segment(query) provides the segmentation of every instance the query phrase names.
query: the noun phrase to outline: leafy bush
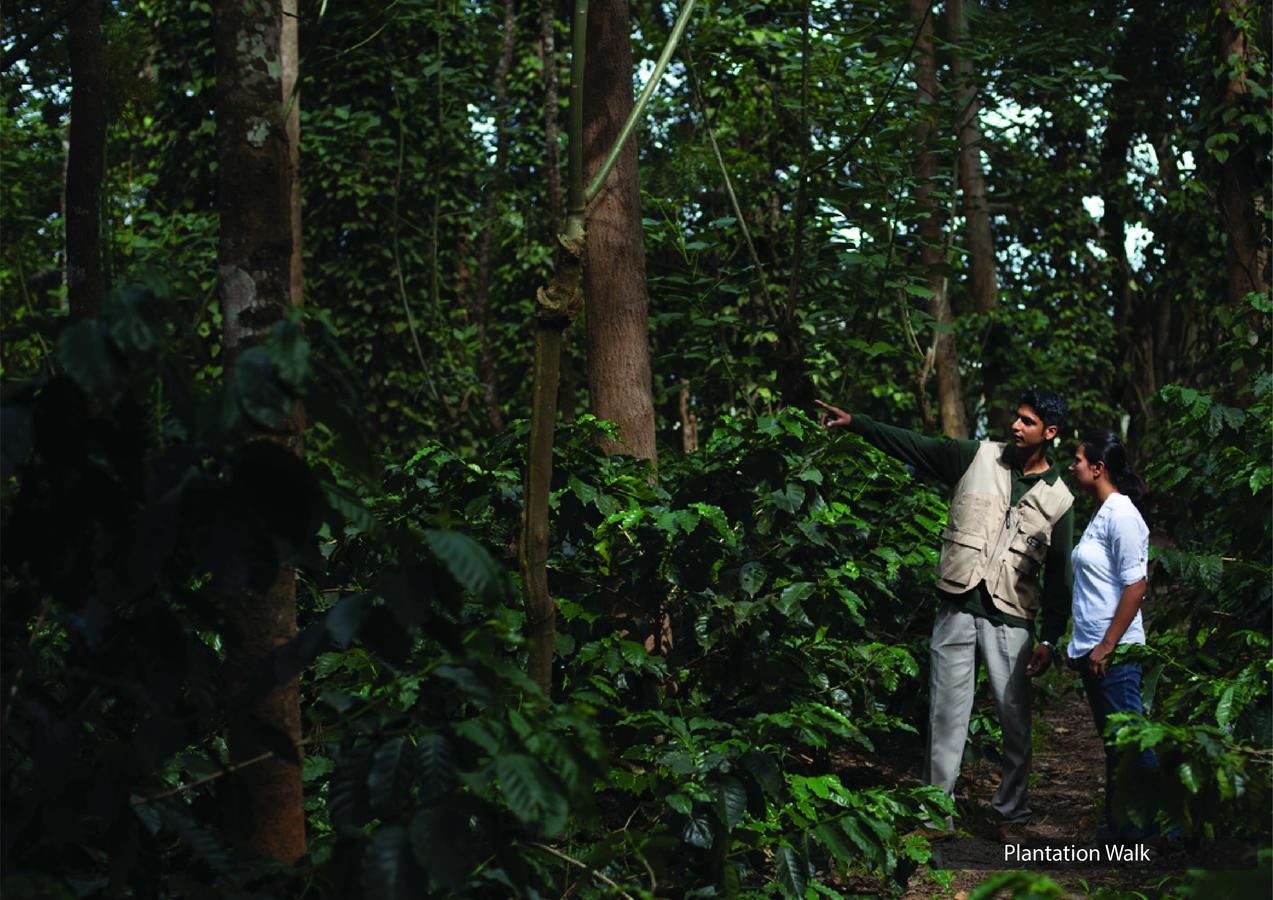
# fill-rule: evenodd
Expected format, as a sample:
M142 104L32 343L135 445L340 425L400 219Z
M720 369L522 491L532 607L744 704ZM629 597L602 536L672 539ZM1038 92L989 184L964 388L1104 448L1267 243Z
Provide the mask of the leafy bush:
M1148 647L1120 648L1119 660L1139 660L1144 666L1144 697L1155 721L1128 719L1118 734L1124 788L1116 801L1127 806L1133 821L1147 823L1161 812L1169 825L1187 835L1269 839L1267 812L1270 799L1270 757L1273 753L1273 703L1270 696L1269 634L1273 627L1273 545L1273 493L1270 460L1273 456L1273 380L1260 353L1250 348L1245 324L1237 316L1234 338L1218 361L1231 360L1231 370L1246 374L1246 384L1227 397L1169 384L1159 393L1173 439L1146 474L1154 497L1153 517L1170 531L1171 543L1151 548L1156 563L1147 615L1152 616ZM1161 762L1158 772L1138 772L1133 763L1141 749L1153 747ZM1268 299L1251 295L1253 312L1268 313Z
M5 399L5 619L4 858L7 890L26 885L155 885L166 892L286 894L297 877L325 896L403 896L425 884L438 893L528 893L619 882L681 892L772 880L785 895L802 896L816 865L904 878L928 853L907 831L919 818L947 814L950 804L932 789L850 784L835 772L847 753L875 752L910 741L918 704L903 686L921 674L913 642L930 614L927 583L942 513L936 497L911 487L902 470L851 436L827 443L803 414L720 424L703 451L667 465L655 480L642 462L603 456L595 447L607 425L583 418L561 443L551 567L562 610L554 704L522 675L524 615L508 572L518 529L524 426L518 426L481 461L463 460L436 444L387 469L382 490L368 492L323 409L326 384L297 325L282 321L266 344L242 354L230 384L206 395L194 387L179 353L168 350L153 293L131 288L115 294L103 319L75 323L59 339L60 374L31 382ZM229 615L243 588L283 561L300 565L300 630L253 683L262 692L302 671L310 864L288 872L241 857L219 811L233 792L224 723L249 697L224 693ZM299 396L313 401L318 450L307 465L271 443L245 439L279 423ZM275 752L298 754L281 734Z
M914 489L900 467L851 436L825 444L813 422L795 411L776 418L721 423L702 451L667 463L654 480L643 462L599 454L595 440L607 426L584 416L559 447L554 522L550 583L561 598L557 684L562 697L593 708L616 754L598 803L629 835L638 830L683 841L682 859L658 877L688 886L705 870L722 885L771 870L787 892L809 879L812 847L837 864L894 873L901 859L923 860L926 850L901 838L910 822L949 809L938 793L927 789L862 792L845 788L831 771L844 750L877 753L879 743L913 732L918 706L898 688L919 674L911 630L930 613L925 572L931 571L942 510L934 495ZM424 509L441 521L462 521L489 545L512 548L516 539L521 445L508 439L480 462L461 459L437 446L420 451L389 479L386 518L405 519ZM635 880L644 875L635 859L616 860ZM664 656L649 652L670 630L671 646Z

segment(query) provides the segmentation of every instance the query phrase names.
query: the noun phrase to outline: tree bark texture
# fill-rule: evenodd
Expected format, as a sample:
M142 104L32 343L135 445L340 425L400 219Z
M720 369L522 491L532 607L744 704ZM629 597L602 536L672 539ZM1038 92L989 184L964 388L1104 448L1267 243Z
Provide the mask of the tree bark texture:
M1262 205L1264 197L1257 187L1256 176L1261 166L1267 171L1267 157L1261 161L1252 141L1240 140L1221 165L1219 204L1227 238L1226 255L1228 270L1228 301L1238 307L1249 292L1264 293L1269 289L1266 274L1269 258L1267 242L1261 240L1258 225L1257 205ZM1225 66L1223 104L1225 111L1257 112L1244 71L1251 57L1246 33L1235 20L1254 15L1251 0L1222 0L1219 60ZM1236 56L1238 61L1236 71L1230 71L1227 60ZM1267 116L1267 103L1261 113Z
M919 36L916 46L917 121L916 132L919 153L916 165L917 201L926 212L919 223L921 263L930 273L928 286L932 293L929 312L942 326L953 327L953 315L947 296L946 278L935 271L946 260L942 247L942 224L937 200L933 195L938 168L938 158L932 146L936 128L935 103L937 88L936 61L933 48L933 26L929 0L911 0L911 14L919 29ZM935 361L941 428L949 437L966 438L968 434L964 409L958 358L953 333L945 332L937 335Z
M587 262L584 278L587 330L587 367L592 413L619 425L620 441L605 441L604 450L656 461L655 430L648 328L648 309L636 139L632 139L625 147L588 211ZM633 106L629 13L627 0L609 0L589 10L584 88L584 150L586 183L598 172Z
M952 67L958 99L957 114L959 149L959 179L965 223L964 236L969 255L970 291L975 312L988 318L981 362L982 386L989 432L993 438L1006 434L1013 417L1006 398L998 397L998 388L1006 378L1004 354L1008 340L1003 328L992 316L999 308L994 240L981 155L982 135L979 126L978 86L972 60L965 49L969 39L969 30L964 0L946 0L948 33L953 44ZM966 0L975 10L978 0Z
M777 386L784 405L805 409L811 408L814 397L813 385L806 373L796 314L801 295L805 229L808 206L810 141L810 3L806 0L801 15L801 92L799 129L800 143L800 172L794 211L794 232L791 269L787 299L775 324L778 335Z
M1133 213L1134 195L1127 181L1128 157L1137 129L1137 108L1155 109L1153 97L1146 98L1149 71L1146 57L1156 52L1158 45L1148 11L1138 4L1132 15L1113 69L1124 79L1115 83L1109 95L1108 119L1099 154L1103 211L1100 230L1101 243L1108 259L1115 313L1114 322L1120 345L1119 358L1123 360L1121 404L1131 415L1126 444L1131 454L1136 456L1153 415L1152 398L1160 386L1153 362L1154 315L1153 297L1145 290L1138 290L1126 249L1127 219Z
M580 309L583 259L586 250L584 168L584 79L588 45L587 36L588 0L574 0L571 23L571 58L568 213L561 232L557 235L558 247L553 276L548 286L537 290L534 315L535 341L531 418L524 487L524 502L519 542L519 562L527 611L528 673L546 695L551 695L555 632L556 605L548 587L546 566L549 534L550 494L553 470L553 448L559 384L562 336Z
M483 396L488 419L495 430L502 430L504 422L499 402L494 361L489 334L489 291L494 226L497 220L507 156L508 129L507 116L507 84L516 44L516 0L504 0L502 30L503 38L501 52L493 74L496 129L496 158L491 179L487 187L479 246L473 306L478 338L478 369L484 385Z
M262 341L294 301L296 262L293 149L284 115L286 101L282 3L219 0L212 10L216 56L219 236L218 273L223 329L223 359L227 378L232 376L235 361L244 350ZM305 822L300 765L275 755L235 774L239 832L250 851L291 863L306 853ZM245 591L231 613L232 629L226 643L230 696L238 694L261 661L296 635L295 578L291 565L280 565L268 589ZM259 755L270 747L261 737L262 728L285 735L300 751L300 716L297 680L292 678L249 708L231 710L229 741L232 760L239 762ZM300 452L299 416L282 433L270 436L295 452Z
M555 41L556 23L553 0L540 0L540 35L544 96L545 164L548 182L547 209L552 228L557 229L563 220L561 162L559 139L559 85ZM576 420L576 379L571 350L572 342L571 332L568 328L562 332L558 404L563 420L569 423Z
M105 159L107 75L102 27L102 0L84 0L73 8L68 17L68 45L72 82L71 115L66 181L66 230L68 299L71 315L77 317L92 317L100 312L106 291L102 242L102 186Z
M299 0L283 0L283 13L281 37L281 54L282 98L286 112L286 129L291 169L290 180L290 205L292 244L289 268L290 304L298 307L303 304L304 290L303 262L302 258L301 189L299 174L300 125L299 64Z

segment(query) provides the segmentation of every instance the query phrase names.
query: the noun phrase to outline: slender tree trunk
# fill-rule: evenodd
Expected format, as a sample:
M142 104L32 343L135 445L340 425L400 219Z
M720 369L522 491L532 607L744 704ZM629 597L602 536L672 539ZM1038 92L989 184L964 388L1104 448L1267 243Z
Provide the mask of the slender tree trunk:
M1121 346L1119 356L1123 360L1120 404L1131 414L1126 446L1135 457L1153 418L1152 398L1158 389L1153 362L1153 314L1150 297L1138 289L1126 250L1127 219L1133 208L1133 193L1127 182L1128 155L1138 127L1137 110L1147 104L1143 91L1147 70L1143 59L1158 47L1146 9L1138 5L1129 19L1114 69L1122 78L1110 91L1107 123L1099 155L1104 210L1100 230L1102 245L1108 260L1115 313L1113 322Z
M1005 378L1004 350L1007 343L1005 329L992 316L999 308L995 248L981 154L982 134L979 127L978 89L972 60L964 49L969 33L964 0L946 0L948 32L953 45L952 63L958 99L959 176L965 225L965 241L969 250L970 291L976 312L987 319L987 329L981 363L982 384L989 434L994 438L1006 433L1013 417L1005 398L998 397L998 388ZM966 0L975 10L978 0Z
M948 300L946 278L936 270L947 260L942 245L942 225L937 198L933 195L939 160L932 146L935 130L935 102L937 90L936 60L933 49L933 27L930 0L911 0L912 17L920 28L916 48L917 119L916 136L920 149L916 169L917 183L917 201L927 212L919 224L922 264L929 273L929 288L933 293L930 303L930 313L937 322L948 328L953 327L953 314ZM940 333L935 341L937 383L941 428L949 437L964 438L968 436L957 353L953 333Z
M589 209L584 289L587 306L587 365L592 413L618 424L620 439L603 443L607 453L623 453L654 461L656 457L644 250L636 142L629 140ZM633 106L631 49L627 0L613 0L595 5L588 17L587 76L584 83L585 130L584 135L585 170L588 182L598 172Z
M293 302L300 270L296 261L293 148L284 116L288 95L284 71L296 72L283 37L285 19L281 2L244 4L239 0L217 0L213 12L217 86L216 113L220 226L218 264L225 372L229 378L240 353L263 340ZM250 851L291 863L307 852L300 765L275 756L236 772L240 834ZM269 589L245 591L230 614L234 632L227 637L226 655L232 696L243 689L247 676L275 649L296 635L295 577L291 565L280 565ZM233 710L229 736L231 758L238 763L270 749L260 738L261 726L285 735L300 749L300 717L297 679L293 678L248 709ZM272 438L300 453L301 433L299 416Z
M501 53L493 75L496 129L496 160L484 203L482 229L479 241L473 306L479 345L479 373L484 383L483 396L489 421L495 430L501 430L504 423L498 397L494 359L489 338L489 291L493 235L499 209L507 157L508 130L507 113L507 84L516 44L516 0L504 0L502 30L503 38Z
M546 695L551 694L555 633L556 605L548 586L546 566L549 535L549 508L563 332L576 317L580 307L583 257L586 248L583 146L583 100L587 37L588 0L573 0L569 148L569 202L565 221L557 237L558 249L551 283L537 291L533 324L535 343L531 415L519 550L519 567L522 575L527 613L528 675Z
M695 452L698 448L698 427L697 418L691 407L691 386L689 382L684 382L679 394L679 409L681 422L682 442L682 448L685 453Z
M105 293L102 239L102 194L106 133L106 92L107 86L105 52L101 25L103 0L83 0L68 15L68 47L72 80L71 116L66 181L66 215L67 277L70 313L76 317L90 317L99 314Z
M800 173L794 212L794 235L790 278L786 303L782 306L779 319L775 324L778 335L777 385L783 404L803 409L811 408L813 399L813 386L805 373L803 351L796 323L796 312L801 294L804 251L804 236L808 206L809 161L811 147L810 134L810 3L806 0L801 15L801 99L799 129L800 141Z
M562 334L579 311L584 254L590 243L585 230L586 197L606 194L613 174L602 161L595 168L595 182L584 188L586 69L594 49L590 30L588 0L573 0L569 152L569 197L565 224L558 238L558 250L554 272L549 285L537 291L535 310L535 358L519 561L524 585L529 643L528 674L546 693L550 691L554 648L556 605L548 589L546 566L548 545L550 488L553 474L552 455L560 370ZM693 10L695 0L688 0L643 95L643 103L657 84ZM599 160L620 159L627 145L617 141L598 150ZM646 394L649 398L648 355L643 339L641 347L646 356ZM617 133L631 134L620 126ZM651 409L651 459L653 454Z
M1267 168L1267 159L1261 161L1252 142L1240 140L1222 164L1219 204L1227 238L1226 259L1228 270L1228 301L1239 309L1248 293L1266 293L1269 289L1265 271L1269 261L1269 247L1259 236L1257 206L1263 206L1263 198L1256 190L1256 175L1260 164ZM1220 60L1225 67L1223 105L1226 111L1255 110L1245 70L1250 58L1247 36L1234 19L1250 14L1251 0L1223 0L1221 7ZM1229 72L1228 60L1235 57L1239 60L1236 75ZM1263 114L1267 115L1267 102Z
M292 243L289 267L289 304L298 307L303 306L304 288L302 242L300 163L299 149L300 145L299 42L299 0L282 0L283 12L280 53L282 95L286 113L286 126L290 167L290 215Z
M559 142L559 98L558 75L556 60L554 0L540 0L540 38L543 63L542 76L544 85L545 129L545 154L548 183L547 209L554 228L562 222L562 193L561 166Z
M559 142L559 94L555 42L555 29L554 0L540 0L540 33L545 119L545 163L548 180L547 207L552 228L557 229L563 220L561 166ZM562 334L561 357L558 404L564 420L571 423L575 420L575 375L571 351L571 331L565 330Z

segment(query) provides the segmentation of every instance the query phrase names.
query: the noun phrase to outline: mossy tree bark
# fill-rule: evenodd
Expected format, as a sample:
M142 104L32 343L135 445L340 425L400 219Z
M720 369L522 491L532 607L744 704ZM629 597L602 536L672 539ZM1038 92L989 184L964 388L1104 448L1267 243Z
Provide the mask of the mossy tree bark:
M284 26L295 28L295 16L284 17L284 2L245 3L240 0L218 0L213 9L217 88L216 98L219 230L218 276L223 327L222 343L225 372L231 378L236 360L245 349L262 342L294 302L299 284L294 151L286 119L291 91L283 73L296 70L285 49ZM234 790L239 832L247 848L262 856L293 863L307 852L300 763L300 716L298 686L295 677L247 708L231 710L229 745L234 763L256 758L273 748L268 734L285 736L296 748L296 758L288 760L276 754L236 772ZM280 563L266 586L244 590L231 612L231 630L226 643L229 696L238 695L261 662L296 635L295 575L291 564ZM298 408L282 428L258 439L276 441L299 455L302 441L301 412Z

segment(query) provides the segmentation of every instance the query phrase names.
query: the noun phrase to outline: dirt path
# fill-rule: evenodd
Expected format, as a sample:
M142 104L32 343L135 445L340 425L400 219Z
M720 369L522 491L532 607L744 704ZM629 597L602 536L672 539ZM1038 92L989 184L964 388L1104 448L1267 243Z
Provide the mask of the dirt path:
M1087 843L1101 824L1104 783L1103 749L1093 727L1090 710L1074 678L1066 672L1050 675L1045 683L1058 694L1035 719L1033 769L1029 798L1035 816L1026 833L1029 843ZM961 813L960 826L984 853L1002 859L1002 846L988 805L999 781L996 762L985 760L964 768L954 794ZM1022 870L1042 872L1075 897L1084 897L1099 887L1138 891L1153 896L1153 886L1162 874L1128 869L1095 868L1076 865L1072 868L1020 866ZM936 882L927 872L918 872L911 880L905 898L947 897L962 898L996 873L989 869L954 870L949 888Z

